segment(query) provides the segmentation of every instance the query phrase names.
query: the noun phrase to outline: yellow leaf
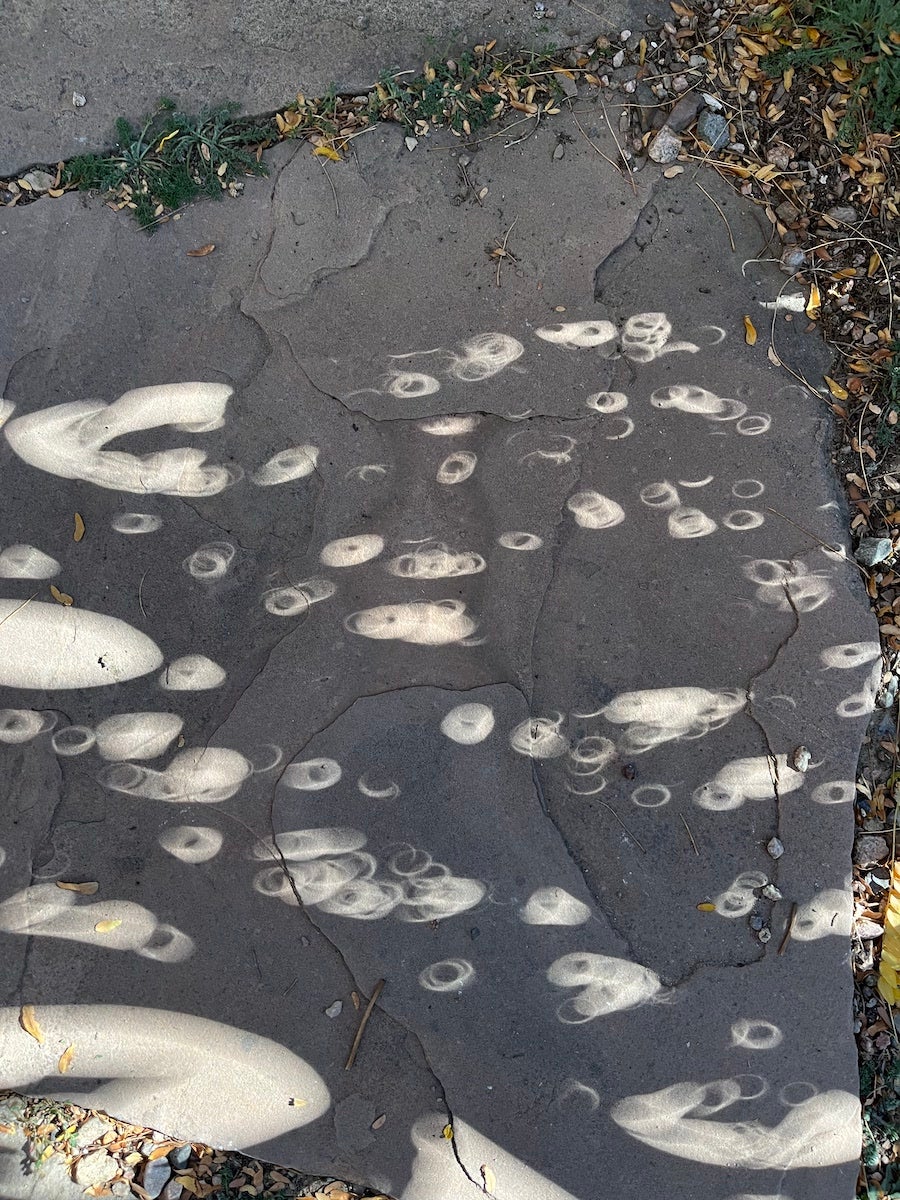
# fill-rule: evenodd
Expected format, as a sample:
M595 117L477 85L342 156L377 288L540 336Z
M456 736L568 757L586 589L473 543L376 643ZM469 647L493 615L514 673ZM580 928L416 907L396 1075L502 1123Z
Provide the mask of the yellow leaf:
M96 881L86 882L73 882L57 881L56 886L63 890L70 891L85 895L93 895L98 891L99 885Z
M44 1041L44 1036L36 1017L34 1005L26 1004L21 1007L19 1018L19 1023L22 1029L42 1045Z
M646 38L641 38L639 45L639 65L643 66L646 56L647 46L647 42Z
M79 542L83 539L85 532L85 523L80 513L75 512L74 517L74 526L73 539L75 542Z
M867 276L871 278L877 273L882 264L881 255L877 251L872 253L869 260L867 270Z
M314 155L326 158L332 161L339 162L341 161L340 154L331 147L322 145L323 146L318 146L313 150Z
M75 1056L75 1044L70 1044L59 1057L57 1067L59 1074L65 1074L70 1070Z
M52 596L57 603L66 606L72 606L74 601L72 596L59 590L55 585L51 584L49 589Z
M757 332L750 318L746 314L743 318L743 322L745 333L745 341L747 345L752 346L756 344L757 338Z
M809 299L805 308L806 313L809 317L814 319L818 314L821 307L821 299L819 289L814 281L811 286Z
M480 1171L483 1181L483 1189L486 1193L491 1194L496 1190L496 1177L491 1167L485 1164L481 1164Z
M453 1128L450 1122L443 1127L442 1132L442 1137L447 1140L452 1140L454 1135L453 1134Z
M205 257L214 251L216 247L214 243L208 243L196 249L187 251L186 255L190 257Z
M179 131L180 130L176 129L171 132L163 137L160 141L157 147L157 153L161 150L167 141L176 136Z
M121 919L107 919L97 922L94 926L94 931L103 934L111 932L120 927L123 923Z
M697 906L698 911L707 912L712 912L716 911L716 907L714 903L708 902L698 903Z
M793 66L789 66L783 73L783 84L785 91L790 91L792 86L795 71Z
M827 375L823 377L831 393L836 399L843 400L848 398L848 391L836 381Z

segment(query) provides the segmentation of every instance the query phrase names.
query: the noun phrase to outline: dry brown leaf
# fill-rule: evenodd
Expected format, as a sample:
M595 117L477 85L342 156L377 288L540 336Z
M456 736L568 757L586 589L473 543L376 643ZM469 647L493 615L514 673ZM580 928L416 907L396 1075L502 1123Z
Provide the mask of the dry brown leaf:
M663 173L664 177L668 179L674 178L683 173L685 168L680 165L674 165L665 169Z
M94 881L77 883L62 881L56 881L56 886L63 890L70 891L85 895L93 895L99 890L99 884Z
M743 316L743 322L745 334L745 341L747 345L752 346L756 344L758 335L755 327L748 315Z
M805 308L805 312L811 319L815 319L818 314L821 307L821 296L817 285L814 281L811 285L809 298Z
M187 251L186 255L190 257L202 257L206 256L214 251L216 247L214 243L208 243L196 249Z
M19 1023L22 1029L37 1041L38 1043L43 1044L44 1040L44 1036L36 1017L35 1006L30 1004L26 1004L21 1007L19 1018Z
M382 1128L386 1120L386 1114L382 1113L373 1121L370 1127L373 1131Z
M826 375L823 377L827 385L829 390L834 397L839 400L843 400L847 399L849 394L846 388L845 388L832 378Z
M75 1047L74 1043L68 1046L59 1057L57 1065L57 1069L60 1074L65 1074L70 1070L75 1056Z
M72 596L58 589L55 585L51 584L49 588L51 594L55 601L60 604L68 607L73 605L74 601Z
M79 542L83 539L85 532L85 523L80 513L75 512L74 517L73 541Z
M123 923L121 919L107 919L97 922L94 926L94 931L103 934L111 932L120 927Z
M146 1158L150 1161L166 1156L171 1151L184 1144L176 1140L169 1140L157 1144Z
M770 344L767 349L767 357L774 365L779 366L783 365L780 358L772 346Z

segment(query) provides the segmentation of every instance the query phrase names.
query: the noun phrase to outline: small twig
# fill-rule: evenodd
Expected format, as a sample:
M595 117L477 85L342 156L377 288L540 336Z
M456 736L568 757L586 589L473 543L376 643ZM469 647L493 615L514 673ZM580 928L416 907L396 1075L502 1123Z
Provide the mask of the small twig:
M500 275L502 262L507 256L507 247L508 239L518 219L518 214L509 226L504 235L497 256L496 287L501 287Z
M340 220L340 212L338 198L335 187L326 166L325 162L319 159L324 174L330 185L334 201L335 209L335 215L336 219Z
M798 905L795 901L792 905L787 926L777 952L779 956L784 954L790 939L798 909Z
M610 122L603 100L600 98L601 107L605 120L626 170L628 179L634 195L637 196L637 189L633 173L624 153L615 130ZM576 118L576 124L581 127ZM591 142L592 147L594 142ZM603 154L598 150L597 152ZM593 147L597 150L596 146Z
M615 29L618 28L616 24L609 20L609 18L581 3L580 0L570 0L578 8L592 16L596 19L603 22L607 27Z
M348 1071L352 1068L366 1026L376 1003L385 985L385 979L379 979L375 986L371 998L368 1003L361 1019L347 1059L344 1069Z
M504 143L504 148L510 148L522 143L530 138L536 131L539 126L542 114L540 108L535 115L535 124L525 134L511 142ZM524 119L531 120L530 116ZM518 125L518 122L513 123ZM489 140L487 138L482 140Z
M813 532L779 510L771 506L766 506L766 510L780 517L808 536L812 538L823 548L833 553L857 568L864 579L868 580L868 574L859 563L845 553L843 548L826 542Z
M572 111L572 116L579 131L594 151L610 165L620 174L624 174L621 166L605 154L592 140L588 135L579 121L574 111ZM632 186L634 188L633 179Z
M688 823L683 814L679 814L682 822L688 835L691 844L694 850L696 856L700 856L700 853Z
M262 981L263 975L258 956L256 951L255 946L251 946L251 948L257 971L260 980Z
M643 853L647 853L646 848L625 824L613 808L607 803L602 801L598 801L599 804L610 812L618 822L631 840L633 840Z
M142 591L144 580L146 577L147 572L145 571L141 577L139 584L138 597L140 610L145 619L147 615L142 602Z
M695 180L695 184L699 189L710 201L714 206L722 218L727 230L731 251L735 252L736 248L734 239L730 225L724 211L715 199L700 183Z
M36 591L16 608L0 621L0 626L13 616L20 611L40 593Z

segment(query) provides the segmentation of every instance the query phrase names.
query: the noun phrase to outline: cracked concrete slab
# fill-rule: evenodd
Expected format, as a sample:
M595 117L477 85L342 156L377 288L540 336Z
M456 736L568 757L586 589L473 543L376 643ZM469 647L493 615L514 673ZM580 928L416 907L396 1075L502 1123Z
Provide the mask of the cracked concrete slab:
M48 163L111 145L115 120L122 115L136 122L165 95L188 109L226 100L240 101L248 113L270 112L300 92L322 96L332 85L343 91L365 90L376 82L379 70L417 70L430 55L449 56L492 38L517 50L567 45L595 36L599 28L618 30L644 17L632 0L604 4L602 18L572 0L555 2L550 19L535 19L535 4L519 0L498 0L378 4L328 0L256 0L126 1L112 15L83 0L27 2L13 0L4 7L3 75L6 83L0 105L0 175L22 170L32 163ZM85 98L85 104L75 107L73 93Z
M830 430L819 401L742 336L745 313L762 328L782 280L764 261L767 232L733 194L708 180L736 241L691 179L639 174L633 190L572 128L564 159L553 159L556 126L515 147L487 140L468 169L478 191L466 192L453 139L436 136L410 155L396 129L357 139L353 161L323 168L300 146L278 148L271 179L251 182L241 202L196 207L149 239L77 196L4 214L2 232L15 298L0 314L5 373L0 554L0 780L9 805L0 882L5 1082L38 1094L67 1095L168 1132L366 1183L405 1200L568 1197L665 1195L849 1200L856 1178L859 1130L848 960L853 777L879 651L860 582L838 550L846 519L829 462ZM813 378L825 359L812 334L780 315L775 345L792 368ZM384 980L351 1070L344 1069L362 1011ZM40 1045L17 1024L20 1004L33 1004L45 1038ZM602 111L581 114L592 141L608 145ZM497 266L489 251L507 231L516 263ZM55 1063L69 1043L76 1060L63 1081ZM216 253L194 260L184 252L210 241ZM97 881L92 895L58 887Z

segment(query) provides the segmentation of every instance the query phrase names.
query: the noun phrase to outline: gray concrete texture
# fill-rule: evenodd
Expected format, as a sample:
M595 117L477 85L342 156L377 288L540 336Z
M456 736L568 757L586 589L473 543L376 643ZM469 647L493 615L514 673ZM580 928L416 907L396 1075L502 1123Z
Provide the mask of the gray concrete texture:
M74 195L1 214L9 298L0 315L5 362L0 630L1 781L8 816L1 835L2 1052L7 1084L68 1097L138 1123L372 1185L405 1200L600 1198L850 1200L857 1172L859 1124L848 967L853 778L879 647L857 574L821 544L844 541L847 516L828 462L831 431L824 407L742 335L744 314L765 329L784 279L765 262L765 224L725 187L704 176L736 239L688 173L668 181L648 167L631 187L563 118L518 145L486 139L468 169L484 199L466 195L453 139L435 135L410 154L394 128L366 134L328 175L303 145L282 146L240 201L196 207L151 237ZM826 360L816 338L780 312L774 323L784 359L815 378ZM351 1070L344 1067L366 1000L385 981ZM585 106L579 119L601 148L615 153L601 113ZM34 1004L43 1044L19 1027L20 1004ZM514 223L499 281L489 251ZM99 883L92 896L57 887L71 880ZM55 1063L68 1044L76 1059L63 1080ZM50 583L75 600L54 604Z
M456 0L452 5L436 0L258 0L122 0L114 5L83 0L7 0L0 11L5 82L0 97L0 174L111 145L115 118L123 115L136 121L165 94L189 108L226 100L239 101L249 113L266 113L290 101L298 90L321 96L332 84L345 91L373 85L380 69L417 69L428 55L453 53L491 38L517 48L574 44L586 36L616 29L636 5L620 0L584 6L568 0L544 6L554 14L550 19L536 19L534 0ZM84 106L73 105L74 92L85 98Z

